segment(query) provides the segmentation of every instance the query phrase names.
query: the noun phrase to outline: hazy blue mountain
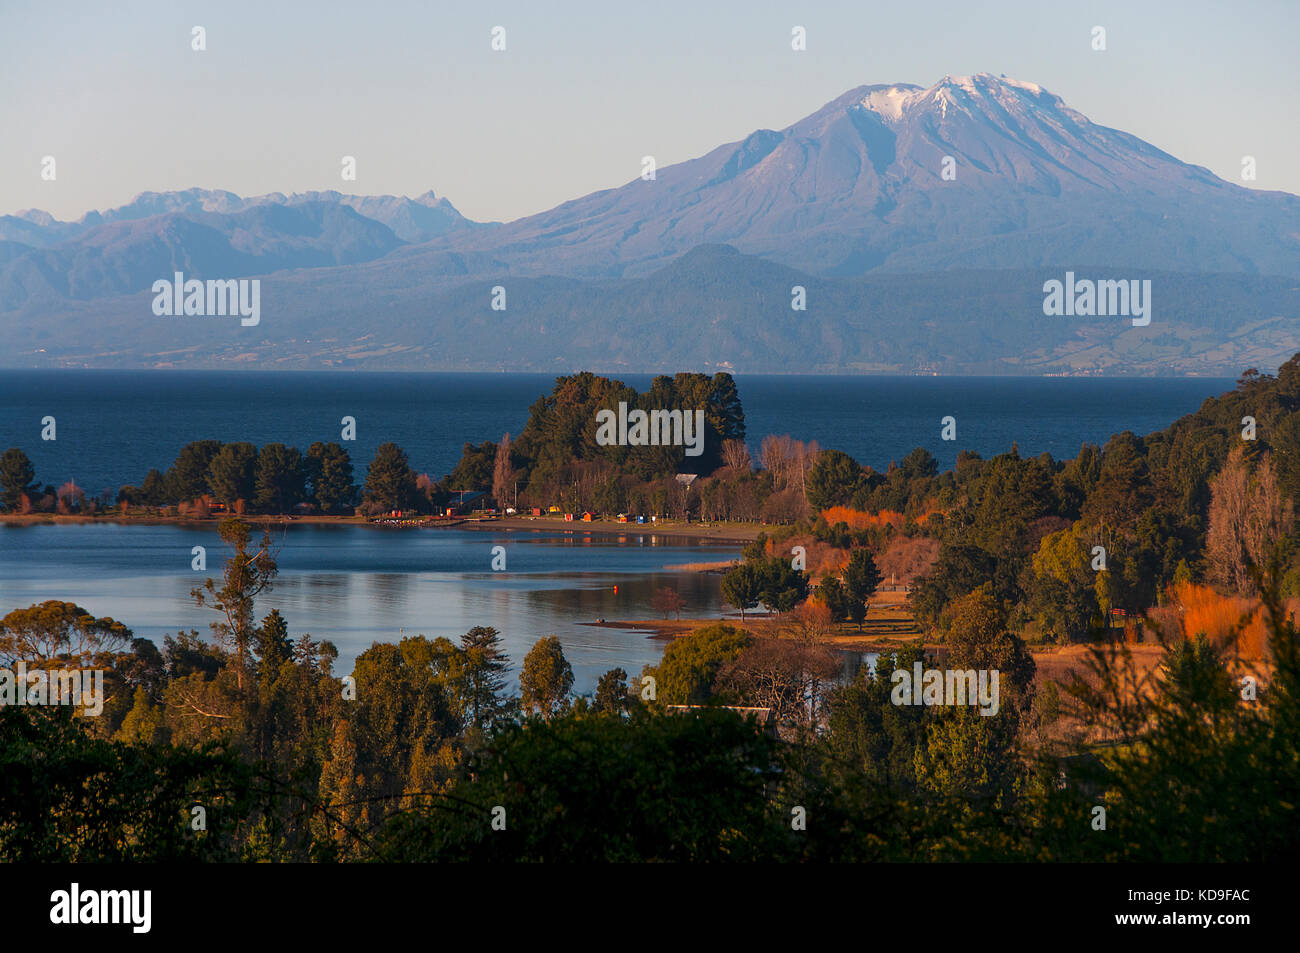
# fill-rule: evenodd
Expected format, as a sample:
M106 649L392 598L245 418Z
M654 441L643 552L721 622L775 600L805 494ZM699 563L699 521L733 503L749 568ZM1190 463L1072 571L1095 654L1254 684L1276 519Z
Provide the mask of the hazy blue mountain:
M157 278L168 278L177 270L192 278L232 278L290 269L352 264L377 258L402 244L390 229L343 206L309 202L291 206L260 205L229 215L200 212L176 212L100 225L72 240L24 254L0 270L0 299L22 299L49 307L60 299L91 300L148 289Z
M0 219L0 323L9 362L215 366L230 362L273 366L651 370L712 365L754 371L1234 373L1245 365L1269 369L1300 348L1300 197L1241 189L1121 131L1098 126L1038 86L983 74L943 79L932 87L864 85L781 131L761 130L700 157L511 223L471 223L431 192L413 199L317 192L247 198L210 190L142 194L129 205L64 224L36 211ZM256 328L152 317L147 288L176 269L196 278L262 276L262 324ZM1153 281L1152 326L1139 329L1123 318L1045 317L1042 284L1068 270L1083 277ZM493 286L507 288L507 311L489 309ZM790 309L794 285L807 288L808 311Z
M1300 349L1300 292L1293 278L1152 272L1152 325L1140 328L1122 317L1049 317L1042 315L1042 282L1061 275L1053 269L979 270L907 274L879 272L864 276L815 276L719 245L699 246L648 276L624 279L550 277L476 278L450 276L415 284L403 282L386 259L353 267L288 271L263 278L260 326L246 329L228 317L153 317L148 294L71 303L58 321L34 321L16 312L0 313L0 338L9 343L9 362L26 366L156 366L573 371L667 371L684 366L752 372L1196 374L1230 376L1249 366L1272 369ZM508 291L507 310L491 310L492 287L502 281ZM796 284L806 288L808 311L792 311L790 289ZM357 303L356 287L366 288L366 301Z
M0 239L21 243L33 247L46 247L80 236L101 225L142 219L173 213L234 214L260 205L296 205L316 203L349 207L363 216L386 225L404 242L424 242L459 228L476 225L463 217L446 198L439 198L432 190L413 198L402 196L357 196L330 190L289 194L273 193L245 198L228 191L194 188L180 191L142 193L125 205L105 211L91 211L75 222L62 222L42 210L32 209L0 217Z

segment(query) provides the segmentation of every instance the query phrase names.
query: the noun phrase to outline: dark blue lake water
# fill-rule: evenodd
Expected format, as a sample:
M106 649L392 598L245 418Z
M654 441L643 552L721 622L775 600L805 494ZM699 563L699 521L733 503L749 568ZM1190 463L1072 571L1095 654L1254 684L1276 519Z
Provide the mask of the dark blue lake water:
M379 443L394 441L407 450L412 466L437 478L453 469L465 442L497 441L505 433L519 434L534 400L551 389L554 377L535 374L50 370L0 370L0 449L20 446L34 462L40 484L60 485L70 478L91 494L141 481L149 468L167 469L184 443L203 438L287 443L305 450L313 441L339 440L342 416L357 418L356 442L347 444L360 478ZM739 376L737 380L754 456L763 435L784 433L844 452L880 470L918 446L926 447L948 469L961 449L972 449L986 456L1004 452L1016 441L1023 455L1074 456L1083 441L1101 443L1124 429L1145 435L1196 409L1205 398L1232 388L1234 381L1219 379L980 378ZM941 418L950 415L957 419L957 441L940 440ZM57 440L41 441L41 419L56 418ZM649 387L648 375L621 375L638 390Z

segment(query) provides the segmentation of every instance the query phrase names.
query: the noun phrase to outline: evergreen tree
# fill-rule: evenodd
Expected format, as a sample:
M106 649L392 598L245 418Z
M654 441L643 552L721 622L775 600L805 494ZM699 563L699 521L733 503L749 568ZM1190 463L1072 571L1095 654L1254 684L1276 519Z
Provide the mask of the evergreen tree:
M288 635L287 622L277 609L273 609L262 621L255 635L253 648L260 665L270 672L275 672L283 662L288 661L292 656L293 648Z
M882 580L882 576L870 552L864 548L852 550L844 578L844 586L847 602L846 606L849 618L860 628L867 611L867 603L877 591Z
M746 610L758 604L762 589L762 578L754 562L747 562L736 565L724 575L721 586L723 597L726 603L741 611L742 622L744 620Z
M10 448L0 455L0 501L6 510L12 512L20 508L21 498L25 493L30 499L36 494L37 488L34 482L35 472L30 460L20 448Z
M209 469L208 483L213 497L218 501L231 505L238 499L252 500L255 490L255 480L258 458L257 448L253 444L245 442L235 442L224 445L212 459Z
M305 486L306 472L301 454L298 450L279 443L271 443L263 447L257 459L255 505L265 512L285 513L305 498Z
M826 606L830 614L832 623L839 623L849 617L849 609L848 598L843 586L838 578L829 574L825 574L815 593Z
M786 558L774 556L757 565L760 584L759 601L771 611L779 613L791 611L807 597L809 591L807 574L794 568Z
M406 509L414 506L417 498L415 475L410 466L406 453L395 443L387 442L379 446L367 472L364 496L365 502L384 511Z
M353 468L349 453L337 443L314 442L308 449L305 460L306 473L311 486L311 495L324 513L334 512L355 505L358 490L354 483Z
M221 448L220 440L200 440L185 444L166 476L168 502L189 502L211 492L208 478L211 462Z
M493 627L475 626L461 637L461 648L464 654L464 670L466 704L469 726L480 729L489 725L506 707L506 674L510 658L501 650L502 643L498 631Z
M148 506L162 506L169 502L170 497L166 479L162 473L155 468L149 470L140 487L141 502Z

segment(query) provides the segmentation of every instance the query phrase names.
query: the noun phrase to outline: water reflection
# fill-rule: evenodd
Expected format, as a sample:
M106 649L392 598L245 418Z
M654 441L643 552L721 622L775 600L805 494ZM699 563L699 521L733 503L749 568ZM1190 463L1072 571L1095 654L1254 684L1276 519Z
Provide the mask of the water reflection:
M721 618L720 576L664 570L666 565L731 559L739 546L635 533L608 535L392 530L386 532L360 527L290 525L277 540L280 573L272 591L257 600L259 618L276 608L284 615L295 638L305 633L334 642L341 652L336 672L349 672L357 655L373 643L418 634L456 639L475 624L498 628L516 671L528 649L543 635L557 634L573 667L577 692L591 692L600 673L619 665L633 675L660 658L665 643L642 632L588 625L598 619L629 620L658 618L650 603L656 588L673 587L684 597L683 617ZM135 634L161 643L163 636L192 628L207 634L213 615L195 606L189 591L209 576L219 579L226 548L215 537L215 526L50 525L0 531L0 613L48 599L73 600L96 615L110 615L132 628ZM506 545L510 572L490 572L491 548ZM192 572L190 550L195 544L208 547L208 571Z

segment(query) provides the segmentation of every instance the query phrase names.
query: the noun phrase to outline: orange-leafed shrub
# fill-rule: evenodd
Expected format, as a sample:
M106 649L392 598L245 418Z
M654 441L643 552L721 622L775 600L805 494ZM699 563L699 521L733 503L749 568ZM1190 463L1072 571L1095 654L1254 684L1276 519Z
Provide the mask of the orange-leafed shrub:
M900 530L906 521L903 514L885 509L874 514L856 510L849 507L835 506L824 510L821 514L829 525L833 526L840 522L846 523L850 529L855 530L890 527Z
M1170 606L1177 619L1182 636L1191 639L1203 633L1217 648L1238 654L1244 658L1263 658L1268 644L1267 629L1260 601L1256 598L1234 595L1223 595L1209 586L1188 582L1179 582L1170 589Z

